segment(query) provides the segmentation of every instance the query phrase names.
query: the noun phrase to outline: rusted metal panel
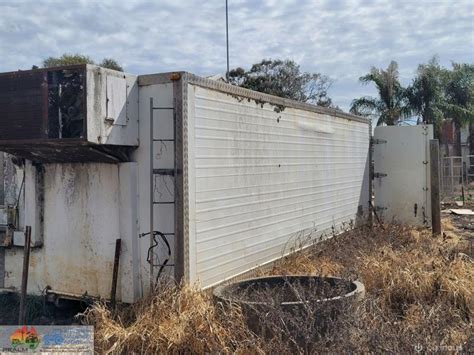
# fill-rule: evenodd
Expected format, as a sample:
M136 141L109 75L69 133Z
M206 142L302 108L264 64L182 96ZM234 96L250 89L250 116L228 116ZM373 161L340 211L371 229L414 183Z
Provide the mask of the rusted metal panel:
M85 110L85 84L84 80L85 66L64 69L48 70L35 70L6 73L0 75L0 141L16 141L33 139L38 140L53 138L84 138Z
M92 144L79 140L73 140L61 143L56 140L44 140L40 142L21 142L21 144L16 142L0 143L0 150L18 157L31 160L36 162L47 163L73 163L96 162L113 163L130 161L130 152L134 149L131 147L113 146Z
M47 108L47 101L45 102L42 91L42 86L44 83L44 77L43 72L27 71L29 72L15 72L8 75L0 75L0 140L35 139L41 139L45 137L43 130L43 110L46 105Z
M0 150L12 154L39 162L104 162L127 161L129 156L120 152L126 149L120 147L138 147L138 90L137 77L130 75L90 65L75 66L4 73L0 73ZM114 154L114 150L104 146L117 146L118 154Z

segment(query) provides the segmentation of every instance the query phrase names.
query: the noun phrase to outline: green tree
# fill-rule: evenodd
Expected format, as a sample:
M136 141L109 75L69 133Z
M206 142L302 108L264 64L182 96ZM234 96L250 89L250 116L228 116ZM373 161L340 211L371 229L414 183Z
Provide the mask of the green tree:
M444 86L445 102L443 106L445 115L453 120L455 128L455 154L461 156L461 128L467 124L470 132L470 153L474 155L474 65L470 64L466 64L452 63L452 71L447 71L444 82Z
M440 129L442 121L444 117L445 102L444 87L447 71L439 65L438 59L435 55L427 64L419 64L416 75L411 84L406 90L407 96L411 110L418 118L418 123L433 124L434 128L434 134L436 138L440 137Z
M74 65L81 64L96 64L89 56L78 54L69 54L65 53L60 57L49 57L44 60L42 64L44 68L60 66ZM98 65L102 67L119 71L123 71L123 68L119 65L117 61L111 58L105 58ZM34 65L33 69L37 67Z
M248 71L240 67L229 71L229 82L234 85L269 94L303 102L313 103L325 107L331 106L332 101L328 95L328 91L332 83L331 79L324 75L317 73L302 72L299 65L292 60L269 59L265 59L258 63L254 64Z
M435 138L443 138L440 134L441 123L446 119L453 119L455 130L455 155L461 155L461 128L466 124L470 124L471 132L471 149L473 149L472 126L474 114L474 66L469 64L463 64L453 63L451 70L440 66L438 58L435 55L428 63L419 65L416 75L411 84L407 90L407 94L412 112L419 117L419 122L427 124L434 124Z
M99 66L110 69L123 72L124 71L122 66L114 59L110 58L104 58L100 64L99 65Z
M367 117L372 117L376 118L377 125L385 124L390 125L395 125L405 118L409 117L410 111L405 94L405 89L400 85L399 78L398 65L395 61L391 61L386 70L372 67L369 73L359 78L360 82L364 84L373 83L378 91L378 98L370 97L363 97L353 100L351 105L350 112L359 115Z

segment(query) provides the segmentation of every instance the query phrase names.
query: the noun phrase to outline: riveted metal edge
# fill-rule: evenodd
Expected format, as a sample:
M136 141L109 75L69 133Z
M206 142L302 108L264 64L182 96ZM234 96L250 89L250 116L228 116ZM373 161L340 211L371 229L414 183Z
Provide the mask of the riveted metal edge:
M368 124L370 123L370 119L348 113L335 109L323 107L315 105L292 100L258 92L222 82L201 77L185 72L183 76L189 84L191 84L238 96L244 97L255 100L262 103L268 103L275 106L294 108L317 113L339 117L352 121L356 121Z
M183 218L184 224L183 228L184 266L184 281L189 282L190 280L190 255L189 248L190 250L189 242L190 238L189 233L189 178L188 155L189 155L188 146L188 85L187 76L185 75L181 77L182 107L182 129L183 151L183 158L182 162L183 168L183 196L182 200L183 206Z

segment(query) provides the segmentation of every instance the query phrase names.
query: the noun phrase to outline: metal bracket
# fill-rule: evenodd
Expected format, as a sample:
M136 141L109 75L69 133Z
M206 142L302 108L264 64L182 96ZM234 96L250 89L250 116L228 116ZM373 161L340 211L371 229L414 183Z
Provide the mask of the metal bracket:
M374 179L375 178L380 178L385 177L388 175L385 173L379 173L377 172L373 174Z
M158 169L154 168L156 169L153 169L153 174L162 175L176 176L175 175L176 172L175 169L161 169L163 168Z
M382 144L387 143L387 140L377 139L372 138L371 140L372 144Z

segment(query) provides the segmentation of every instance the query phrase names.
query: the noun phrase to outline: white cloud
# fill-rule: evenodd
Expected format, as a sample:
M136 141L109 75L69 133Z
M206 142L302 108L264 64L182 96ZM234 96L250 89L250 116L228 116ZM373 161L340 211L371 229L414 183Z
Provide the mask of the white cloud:
M384 67L393 59L399 62L402 81L408 83L418 64L427 61L433 54L438 54L443 64L448 65L452 61L473 62L474 34L474 3L470 1L414 1L270 0L259 1L245 0L229 0L230 22L231 66L247 67L265 57L291 58L301 63L303 70L323 72L336 80L330 93L336 103L347 110L352 98L372 93L372 88L359 85L357 81L371 66ZM103 57L115 57L130 73L145 73L178 70L186 70L204 75L225 71L225 33L224 0L200 1L196 0L178 1L168 0L154 1L72 0L68 1L0 0L0 72L28 68L49 56L57 56L67 52L88 54L99 62Z

